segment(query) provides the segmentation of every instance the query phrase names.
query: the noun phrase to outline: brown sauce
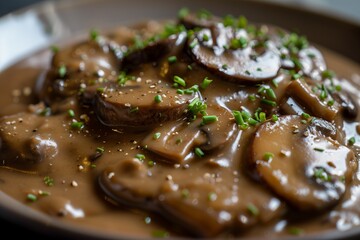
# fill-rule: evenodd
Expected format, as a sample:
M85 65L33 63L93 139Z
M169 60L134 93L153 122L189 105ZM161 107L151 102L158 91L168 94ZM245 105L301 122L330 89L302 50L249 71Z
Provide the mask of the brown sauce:
M101 36L92 31L90 39L63 46L54 52L44 51L34 55L3 71L0 76L3 87L0 96L0 135L1 139L0 166L0 190L30 207L61 220L124 236L195 236L206 237L241 236L272 237L296 234L304 235L333 230L347 230L360 224L358 163L359 145L359 66L328 50L311 45L302 36L282 31L273 26L247 24L244 18L224 20L204 14L197 15L189 14L179 19L179 24L150 22L134 27L123 27Z

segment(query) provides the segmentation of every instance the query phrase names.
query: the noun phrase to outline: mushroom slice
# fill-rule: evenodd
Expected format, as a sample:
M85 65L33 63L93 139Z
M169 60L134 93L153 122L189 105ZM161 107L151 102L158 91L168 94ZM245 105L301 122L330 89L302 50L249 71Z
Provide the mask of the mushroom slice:
M209 28L217 24L222 22L222 19L213 15L210 15L204 12L199 11L201 12L195 13L189 13L184 16L180 17L180 24L184 25L187 29L202 28Z
M148 175L148 170L144 163L135 158L133 159L125 159L121 161L115 166L109 167L103 171L99 179L101 189L109 196L117 202L130 206L146 209L150 209L154 208L154 199L158 194L160 187L160 182L155 180L151 175Z
M124 58L121 65L123 69L132 69L138 66L139 64L152 61L156 61L164 55L172 53L172 55L176 55L178 53L182 50L186 40L186 32L181 32L177 34L173 34L166 38L161 38L157 40L152 41L145 46L131 50L130 46L130 51Z
M327 69L325 61L320 51L314 47L310 46L301 50L300 50L298 54L300 63L302 67L301 68L305 75L313 79L316 79L320 80L322 72Z
M54 134L50 128L48 122L49 120L35 114L24 113L20 113L15 115L5 117L0 120L1 153L2 165L23 170L30 170L35 169L39 171L43 171L49 167L49 161L53 160L58 153L58 146L54 138ZM52 117L52 121L61 125L63 118L61 117Z
M180 119L185 113L188 103L194 98L196 94L186 94L182 95L177 93L175 89L170 87L165 83L139 83L139 84L120 86L117 84L113 84L106 87L102 91L98 91L95 98L95 111L100 121L105 125L109 126L132 127L137 127L144 128L168 121ZM157 95L161 96L161 101L157 102L156 103L155 98Z
M332 93L332 96L341 106L342 113L344 117L350 119L354 119L357 117L358 113L358 106L357 104L351 96L350 94L344 91L340 91L342 92L336 92Z
M208 105L207 112L208 115L212 115L216 116L218 120L212 123L208 124L200 124L201 131L205 133L207 137L207 142L200 147L204 150L209 150L221 147L231 139L236 131L237 128L235 122L232 120L233 116L230 110L225 107L218 104L212 104Z
M181 163L185 161L187 157L191 157L191 153L194 147L201 145L206 143L207 141L205 134L203 134L199 128L200 122L198 121L192 123L185 121L180 121L178 122L171 122L163 124L161 127L155 129L143 140L142 145L146 146L148 150L153 152L164 157L170 161L176 163Z
M281 65L279 54L275 51L272 43L268 42L267 47L262 49L260 51L252 46L254 43L249 38L245 30L242 29L238 30L218 24L217 26L210 29L203 29L189 38L188 45L189 50L194 60L210 70L222 76L231 81L246 83L256 83L273 78L277 75Z
M122 57L120 47L115 43L110 41L100 36L97 41L93 40L86 41L70 47L60 50L54 55L51 68L48 73L45 80L38 84L37 91L40 99L48 103L56 102L54 101L60 99L78 94L82 84L87 85L91 85L104 78L110 80L116 78L118 70L119 60Z
M281 108L288 114L293 114L295 113L300 114L304 111L314 116L322 118L328 121L333 121L338 113L339 109L337 104L331 105L333 106L328 106L326 102L321 101L319 97L314 93L306 83L299 79L291 82L288 86L286 90L287 95L283 101Z
M231 225L234 217L234 209L236 209L236 202L237 198L234 198L234 194L228 186L207 182L200 178L196 178L193 182L183 184L176 190L163 195L160 199L160 207L170 219L176 220L176 222L189 231L193 232L196 236L207 237L214 236L223 231Z
M147 146L147 149L164 157L172 162L181 163L194 156L192 154L194 147L201 146L201 150L211 150L216 148L220 148L231 139L236 131L236 124L231 120L233 116L230 111L218 105L214 104L207 109L207 113L210 115L215 115L218 121L206 124L203 124L202 119L198 118L194 121L190 122L186 121L172 122L164 124L160 127L153 130L142 142L144 146Z
M337 203L345 193L347 187L351 181L353 173L357 170L357 165L354 154L350 149L342 145L328 136L329 132L325 130L325 123L319 124L313 123L316 119L305 121L299 116L293 115L281 116L277 122L265 122L258 129L252 143L250 160L260 178L267 183L271 189L285 199L295 207L304 210L319 210L327 208Z

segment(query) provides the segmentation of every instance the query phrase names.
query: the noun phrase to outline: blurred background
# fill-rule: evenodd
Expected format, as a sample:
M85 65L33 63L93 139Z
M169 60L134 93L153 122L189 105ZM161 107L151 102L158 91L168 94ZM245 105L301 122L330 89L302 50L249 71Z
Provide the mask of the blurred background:
M354 20L360 23L360 0L263 0L268 1L278 2L284 4L301 5L307 8L324 11L334 15L338 15L344 18L354 21ZM0 16L1 16L10 12L29 5L35 3L40 2L45 0L0 0Z

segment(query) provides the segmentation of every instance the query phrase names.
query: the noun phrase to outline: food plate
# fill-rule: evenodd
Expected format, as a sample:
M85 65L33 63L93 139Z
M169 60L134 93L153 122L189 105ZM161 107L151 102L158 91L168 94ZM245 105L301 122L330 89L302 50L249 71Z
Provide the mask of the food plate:
M144 21L150 19L168 19L173 18L181 7L185 6L195 10L205 8L221 17L227 14L238 15L246 15L251 21L274 24L291 30L295 29L308 37L312 41L326 47L358 62L360 56L358 46L360 41L359 26L352 23L309 11L256 1L227 1L221 2L195 1L136 1L122 1L108 0L106 1L76 1L46 2L3 18L2 22L9 21L17 30L16 42L9 38L5 40L7 46L5 53L1 59L1 68L4 68L13 62L40 49L48 47L55 42L67 42L72 41L72 35L80 36L86 34L92 28L107 30L121 25ZM41 214L32 210L1 193L0 198L1 215L9 221L19 224L23 227L32 229L41 234L50 234L54 236L60 236L76 238L80 237L104 239L109 239L123 237L104 232L97 231L60 221ZM328 235L318 236L322 238L352 236L359 235L359 231L355 228L345 232L333 232ZM34 38L30 45L29 37ZM322 26L332 26L327 28ZM19 46L24 46L22 50ZM18 24L22 22L27 24ZM28 31L29 27L32 32Z

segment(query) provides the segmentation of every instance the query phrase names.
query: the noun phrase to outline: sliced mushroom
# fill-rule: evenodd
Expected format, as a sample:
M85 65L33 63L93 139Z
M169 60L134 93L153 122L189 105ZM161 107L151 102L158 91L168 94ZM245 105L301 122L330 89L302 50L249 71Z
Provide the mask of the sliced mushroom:
M302 68L301 69L305 75L311 77L309 78L320 80L322 72L327 69L325 61L320 51L314 47L313 46L309 46L309 47L303 49L299 51L298 56L299 54L299 60L301 64Z
M130 52L123 60L121 65L123 69L132 69L140 65L139 64L158 60L165 55L169 54L173 55L177 55L183 49L186 39L186 32L179 32L181 33L171 35L166 38L161 38L157 40L152 41L145 46L134 50L130 50Z
M300 114L304 111L314 116L322 118L328 121L333 121L339 111L338 105L336 104L330 106L325 102L321 101L319 97L314 93L306 83L299 79L291 82L288 86L286 90L287 96L284 97L283 103L281 107L283 111L287 114Z
M89 40L67 48L59 50L53 57L51 69L49 71L43 84L39 84L38 89L39 98L47 103L51 103L54 101L78 94L82 84L86 86L95 84L103 79L113 80L117 77L119 63L119 59L122 58L122 54L118 45L99 36L99 40Z
M358 113L358 106L354 100L349 93L345 92L346 91L342 91L340 92L336 92L332 93L333 98L340 104L342 109L342 113L344 117L350 119L354 119L357 117Z
M354 154L351 150L330 137L326 126L332 124L323 122L320 124L316 124L317 119L305 121L300 116L292 115L280 117L277 122L266 122L260 126L256 133L252 143L250 161L255 168L258 175L262 180L266 182L271 189L285 199L295 207L304 210L319 210L327 208L339 202L347 188L357 167ZM330 136L334 133L330 130Z
M222 168L209 167L208 161L194 161L190 167L173 167L172 165L162 164L155 155L145 154L142 161L135 159L124 159L117 162L115 166L108 167L101 175L99 179L100 186L107 196L120 204L150 211L164 216L169 222L194 236L213 237L228 229L245 229L259 222L265 223L283 214L283 205L280 200L275 197L260 185L254 185L244 174L237 174L232 167L238 164L239 155L242 151L238 146L241 134L237 134L236 138L229 148L224 149L223 155L230 156L229 162L230 166ZM152 167L147 164L148 159L156 160L156 164ZM246 194L249 190L253 194Z
M160 205L163 211L167 213L168 217L175 219L177 223L197 236L204 237L208 237L215 236L219 233L230 227L233 221L236 203L233 199L234 194L225 186L220 186L219 184L209 183L199 179L195 179L194 183L182 184L181 186L177 191L173 191L163 196L160 201Z
M277 75L281 64L279 54L273 51L274 48L270 47L264 48L259 50L252 47L253 43L244 29L236 30L229 27L224 27L220 24L210 29L203 29L189 38L188 45L189 50L195 61L212 71L232 81L244 83L255 83L273 78ZM238 46L234 49L232 46L232 41L240 41L243 40L242 46ZM268 46L272 46L272 42L268 42Z
M184 115L187 108L187 104L194 98L196 94L186 94L182 95L177 93L176 89L170 87L165 83L162 82L150 83L143 82L120 86L116 83L104 88L103 91L98 91L95 98L95 111L99 119L104 125L111 126L129 127L144 128L168 121L180 119ZM162 97L160 102L156 102L154 98L158 95Z
M184 16L180 17L180 24L183 24L187 29L202 28L209 28L217 24L222 22L221 18L218 17L213 15L201 14L201 12L197 13L189 13Z
M142 145L146 146L148 150L165 157L168 161L176 163L182 163L189 158L192 157L191 154L195 146L203 145L207 142L207 138L201 131L199 127L201 121L197 121L192 123L185 121L180 121L176 122L171 122L163 124L161 127L155 129L143 140Z
M210 115L214 115L217 117L217 121L207 124L202 124L202 119L199 118L191 122L185 121L175 122L171 122L153 130L143 141L142 143L149 150L164 157L170 161L176 163L181 163L193 157L193 151L195 147L201 147L202 150L210 150L221 147L232 138L236 130L236 126L233 120L231 122L232 115L230 111L218 105L209 106L206 112ZM159 137L153 137L157 135Z
M0 121L0 125L1 131L0 131L2 155L2 165L13 167L23 170L29 170L36 169L41 171L48 167L49 162L57 155L58 151L57 143L53 140L51 132L47 124L49 120L35 114L19 113L19 114L2 118ZM61 120L57 118L52 120L55 121L59 120L59 125Z
M139 207L143 209L154 209L154 201L160 190L161 182L159 181L149 181L155 179L146 173L148 173L147 167L138 159L134 158L135 159L123 159L118 165L113 168L110 167L105 169L99 179L99 182L102 189L106 194L119 203L134 207Z
M207 112L208 115L212 115L216 116L218 120L214 122L209 124L201 125L200 128L207 136L207 142L200 148L204 150L209 150L221 147L231 139L236 131L237 128L235 122L231 120L233 117L232 113L226 107L216 104L208 105Z

